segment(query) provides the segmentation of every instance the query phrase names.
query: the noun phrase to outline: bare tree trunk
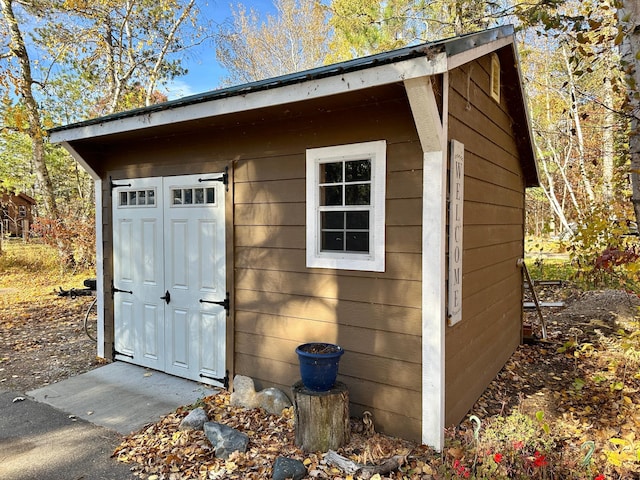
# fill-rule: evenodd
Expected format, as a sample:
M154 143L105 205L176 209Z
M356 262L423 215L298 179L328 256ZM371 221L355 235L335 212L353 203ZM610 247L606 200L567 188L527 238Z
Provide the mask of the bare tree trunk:
M575 135L577 139L579 169L583 185L588 198L592 205L595 201L595 195L588 175L586 171L585 156L584 139L581 126L581 121L578 108L577 95L573 74L565 47L563 45L562 52L564 57L570 95L571 113L574 123Z
M32 159L38 181L42 190L44 204L47 214L53 219L58 220L59 216L53 187L45 161L45 149L44 138L39 109L32 90L34 83L31 70L30 60L23 37L13 11L12 0L0 0L0 8L9 28L9 33L11 41L10 48L11 53L16 59L19 65L19 75L16 85L19 94L23 99L29 122L29 134L32 146Z
M638 64L640 55L640 0L623 0L623 8L618 10L618 18L619 26L624 33L621 46L622 63L627 79L628 91L627 100L628 104L627 108L631 118L631 126L629 142L630 156L631 163L630 167L632 190L632 199L636 220L640 223L640 120L638 116L640 112L640 98L638 98L638 88L640 84L640 69Z
M604 202L609 203L613 198L614 152L614 134L615 120L613 92L611 80L609 76L605 74L604 83L604 95L603 102L605 109L603 123L602 148L602 172L603 176L602 191L602 195ZM607 72L611 72L611 63L609 58L605 63Z

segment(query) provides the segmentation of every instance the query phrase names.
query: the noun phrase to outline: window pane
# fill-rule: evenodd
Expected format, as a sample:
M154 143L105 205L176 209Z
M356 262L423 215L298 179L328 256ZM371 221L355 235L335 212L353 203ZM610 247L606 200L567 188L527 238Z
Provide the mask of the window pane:
M345 188L345 205L370 205L370 184L360 184L358 185L346 185Z
M344 230L344 212L322 212L321 215L322 220L321 225L321 229L325 230L330 229L337 229Z
M179 205L183 203L182 200L182 190L178 189L174 189L176 190L173 190L173 204L175 205Z
M213 188L207 188L206 191L206 203L209 204L214 204L215 202L215 194L214 196L215 189Z
M359 160L357 161L352 161L346 162L345 167L345 182L364 181L371 181L371 160Z
M347 212L346 217L346 229L356 229L369 230L369 211L363 211L361 212Z
M342 205L342 186L329 186L327 187L320 187L320 206L331 206Z
M328 250L333 251L343 251L344 249L343 232L323 231L321 236L322 240L321 246L321 250L326 251Z
M193 202L193 191L190 189L185 189L183 190L184 194L184 204L192 204Z
M121 206L125 206L128 205L128 197L127 192L120 192L120 204Z
M128 192L129 196L129 200L128 204L131 205L136 205L137 203L137 196L135 191L130 191L132 192Z
M204 189L202 188L197 188L193 191L195 191L195 203L198 204L203 204L204 202Z
M138 192L138 205L146 205L146 191L143 190Z
M147 204L150 205L154 205L155 203L155 191L153 190L148 190L147 193Z
M350 232L348 231L346 235L346 251L363 252L369 252L369 232Z
M337 162L333 163L325 163L319 165L320 171L320 183L335 183L342 182L342 162Z

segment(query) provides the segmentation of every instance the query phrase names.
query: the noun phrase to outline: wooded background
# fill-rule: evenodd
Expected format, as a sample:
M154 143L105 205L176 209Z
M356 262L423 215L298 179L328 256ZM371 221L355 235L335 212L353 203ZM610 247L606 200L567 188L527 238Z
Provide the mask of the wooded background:
M640 1L600 0L496 0L274 0L275 13L263 15L242 2L231 5L232 17L218 24L206 18L196 0L0 0L0 189L27 193L38 201L36 231L56 243L65 263L92 263L93 183L62 148L48 143L45 129L167 100L165 84L184 75L188 57L197 49L209 49L212 62L218 62L226 72L220 87L276 76L405 46L477 31L511 22L516 26L524 85L527 93L542 186L527 192L528 235L569 238L583 226L598 220L603 228L613 224L624 233L634 229L640 200L640 141L638 114L640 75Z

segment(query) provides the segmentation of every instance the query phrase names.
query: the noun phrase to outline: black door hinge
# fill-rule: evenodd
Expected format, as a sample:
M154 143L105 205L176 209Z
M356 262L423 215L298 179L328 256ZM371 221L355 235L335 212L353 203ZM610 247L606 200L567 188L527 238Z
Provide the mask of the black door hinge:
M200 299L199 302L202 303L213 304L222 306L226 311L226 315L229 316L230 312L230 301L229 292L226 292L226 296L224 300L220 301L211 301Z
M229 189L229 183L228 166L226 166L224 170L225 170L223 174L219 177L209 178L200 178L199 177L198 182L202 183L203 182L210 182L214 181L221 182L226 186L226 191L230 190Z
M116 293L124 293L133 294L133 292L132 291L122 290L115 287L114 284L113 279L111 282L111 297L113 300L115 292Z
M224 378L217 378L201 374L200 373L200 377L216 381L216 382L221 383L223 384L225 389L228 390L229 388L229 372L230 371L226 370Z
M112 196L112 192L114 188L121 187L131 187L132 185L131 183L125 184L118 184L114 183L111 176L109 176L110 193Z

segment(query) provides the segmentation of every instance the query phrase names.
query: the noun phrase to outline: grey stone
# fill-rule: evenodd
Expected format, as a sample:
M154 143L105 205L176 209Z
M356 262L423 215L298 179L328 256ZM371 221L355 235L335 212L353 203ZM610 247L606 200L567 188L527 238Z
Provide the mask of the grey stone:
M203 430L205 422L210 421L204 409L200 408L196 408L189 413L180 423L179 430Z
M285 457L277 457L274 464L272 478L274 480L282 480L289 479L300 480L306 476L307 472L306 468L303 463L298 460Z
M250 377L239 375L234 376L234 390L229 401L233 405L238 405L248 409L261 408L271 414L280 415L283 409L288 408L293 404L284 392L276 388L268 388L258 392L255 391L255 386L253 381Z
M263 390L257 393L256 396L257 402L259 407L262 408L270 414L281 415L284 409L291 407L292 403L283 391L272 387Z
M235 451L246 452L249 440L249 437L245 434L228 426L215 422L204 422L204 432L214 448L215 456L222 459L228 459L231 454Z

